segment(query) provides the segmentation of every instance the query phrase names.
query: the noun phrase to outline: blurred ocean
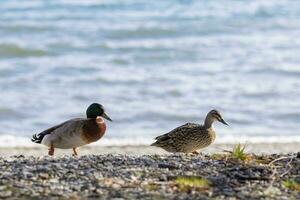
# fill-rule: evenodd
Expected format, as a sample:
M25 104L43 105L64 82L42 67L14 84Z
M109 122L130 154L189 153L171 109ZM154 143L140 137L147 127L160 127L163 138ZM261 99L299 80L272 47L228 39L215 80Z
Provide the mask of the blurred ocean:
M150 144L153 137L166 132L186 122L202 122L208 111L213 108L219 109L231 126L227 127L216 123L216 128L218 133L217 142L222 143L237 141L260 142L273 142L300 141L300 8L300 1L288 0L225 0L196 1L182 0L148 1L144 0L54 1L24 1L2 0L0 6L0 146L36 145L29 141L31 135L68 119L76 117L84 117L87 106L93 102L101 102L114 122L108 124L108 130L104 141L96 143L101 145L120 144Z

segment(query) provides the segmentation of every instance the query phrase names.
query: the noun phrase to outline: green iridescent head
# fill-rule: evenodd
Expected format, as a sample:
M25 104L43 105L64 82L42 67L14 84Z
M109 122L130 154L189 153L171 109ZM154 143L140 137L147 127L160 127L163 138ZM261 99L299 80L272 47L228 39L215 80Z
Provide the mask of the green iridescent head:
M88 107L86 112L87 118L92 118L94 119L98 117L99 116L100 116L110 121L112 121L112 120L106 113L104 108L101 104L95 103L92 104Z

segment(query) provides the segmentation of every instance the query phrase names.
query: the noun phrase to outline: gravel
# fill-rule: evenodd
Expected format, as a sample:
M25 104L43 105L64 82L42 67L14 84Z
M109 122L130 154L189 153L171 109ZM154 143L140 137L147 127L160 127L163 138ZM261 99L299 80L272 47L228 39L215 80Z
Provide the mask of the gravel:
M17 156L0 158L0 198L5 199L33 198L40 199L152 199L259 199L300 199L300 193L298 189L289 188L284 184L288 179L300 184L300 157L295 154L280 155L276 154L259 156L254 156L253 161L245 163L237 160L229 159L225 156L217 156L202 154L196 156L180 154L168 155L152 155L134 156L105 154L107 155L87 155L79 157L64 156L60 157L33 157ZM178 183L178 177L202 179L208 181L209 185L200 186ZM272 163L272 161L282 157L287 157Z

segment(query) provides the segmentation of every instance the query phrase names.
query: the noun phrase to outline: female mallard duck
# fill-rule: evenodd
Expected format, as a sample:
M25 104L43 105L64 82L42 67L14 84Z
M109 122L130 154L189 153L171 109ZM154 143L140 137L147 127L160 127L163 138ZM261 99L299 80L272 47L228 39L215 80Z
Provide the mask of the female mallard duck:
M36 143L44 144L49 147L48 155L54 155L54 148L68 149L72 148L75 156L77 155L76 148L96 141L100 139L104 134L106 130L106 126L105 122L103 118L112 121L105 112L104 108L101 104L93 103L88 107L86 112L87 118L77 118L66 121L58 125L48 129L40 133L34 134L31 140Z
M176 128L168 133L162 135L155 138L156 142L150 145L160 147L169 152L174 152L193 153L198 154L197 150L204 148L208 146L214 142L216 135L215 131L212 125L215 120L217 120L223 124L228 125L217 110L212 110L207 114L204 125L197 124L193 123L188 123Z

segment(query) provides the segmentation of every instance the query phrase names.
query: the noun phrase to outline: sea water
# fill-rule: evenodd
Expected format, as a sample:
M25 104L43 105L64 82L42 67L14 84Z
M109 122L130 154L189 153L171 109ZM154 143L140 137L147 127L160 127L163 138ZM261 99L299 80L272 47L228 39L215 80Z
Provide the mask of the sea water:
M114 122L107 122L108 129L103 141L97 144L151 144L153 138L187 122L202 123L208 111L212 109L218 109L229 124L229 127L216 123L217 137L216 142L222 143L239 141L258 142L269 142L300 141L299 131L300 125L300 1L288 0L225 0L198 1L184 0L147 1L143 0L56 1L24 1L2 0L0 5L0 146L11 146L30 145L30 136L71 118L84 117L87 106L93 102L98 102L104 105L107 112Z

